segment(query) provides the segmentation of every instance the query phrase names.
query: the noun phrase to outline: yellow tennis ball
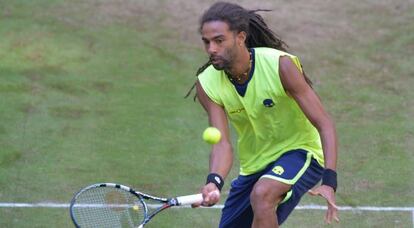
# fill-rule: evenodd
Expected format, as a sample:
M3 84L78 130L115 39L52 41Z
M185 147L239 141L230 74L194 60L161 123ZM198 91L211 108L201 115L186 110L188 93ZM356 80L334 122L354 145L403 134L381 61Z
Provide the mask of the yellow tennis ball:
M139 210L139 206L135 205L133 206L133 210L138 211Z
M215 144L219 142L221 138L221 134L219 130L217 128L213 127L209 127L205 129L202 136L204 141L210 144Z

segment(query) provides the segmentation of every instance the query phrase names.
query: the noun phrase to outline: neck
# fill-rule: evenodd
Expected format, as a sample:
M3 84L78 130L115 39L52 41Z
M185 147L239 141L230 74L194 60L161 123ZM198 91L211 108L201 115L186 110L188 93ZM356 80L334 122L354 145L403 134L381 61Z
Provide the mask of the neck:
M251 60L250 51L246 48L244 48L241 52L239 56L229 70L226 70L227 75L229 76L230 80L234 81L238 83L244 83L248 78L249 73L251 68Z

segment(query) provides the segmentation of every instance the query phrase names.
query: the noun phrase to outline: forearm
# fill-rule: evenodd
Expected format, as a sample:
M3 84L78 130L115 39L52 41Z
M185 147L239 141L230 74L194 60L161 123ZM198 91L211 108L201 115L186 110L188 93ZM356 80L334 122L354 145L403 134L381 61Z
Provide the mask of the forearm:
M209 125L218 129L221 133L221 138L218 143L213 145L212 150L210 155L209 172L218 174L221 178L225 179L227 176L232 166L233 158L232 145L231 147L228 125L227 117L224 108L213 102L210 99L206 94L199 82L198 83L196 84L198 98L201 104L207 113L209 118Z
M337 157L337 140L335 127L333 123L327 114L322 116L326 117L319 120L321 120L316 126L319 132L321 138L323 151L324 155L324 167L325 169L322 175L322 181L321 186L329 186L334 193L337 188L337 175L336 171Z
M324 126L318 129L321 139L324 156L325 168L328 169L336 170L337 160L337 137L335 127L332 121L330 120L325 122Z
M210 173L216 173L220 175L223 179L225 179L230 171L233 161L233 154L231 144L228 142L220 142L217 144L213 145L213 147L212 151L210 155Z

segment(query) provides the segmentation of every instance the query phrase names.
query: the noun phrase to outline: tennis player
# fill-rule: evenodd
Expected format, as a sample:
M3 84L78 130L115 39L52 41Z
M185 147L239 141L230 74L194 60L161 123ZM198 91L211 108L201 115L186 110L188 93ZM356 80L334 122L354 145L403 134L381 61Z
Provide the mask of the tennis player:
M220 142L214 145L210 157L210 171L206 184L201 190L205 199L203 205L212 205L218 202L219 196L207 196L211 191L223 189L224 181L232 166L233 154L229 134L228 120L233 125L238 135L237 148L240 165L240 175L231 184L230 192L225 204L219 226L227 228L260 227L277 227L283 223L299 202L302 196L322 180L321 184L311 192L315 195L319 195L327 199L328 207L325 219L329 224L333 220L339 221L335 204L337 149L337 138L334 123L324 109L319 98L311 86L311 82L306 76L298 58L286 52L286 45L278 36L269 29L261 16L256 13L263 10L247 10L236 4L220 2L211 6L200 19L200 32L205 49L209 56L209 61L199 69L196 85L198 99L208 115L210 124L220 130L222 134Z

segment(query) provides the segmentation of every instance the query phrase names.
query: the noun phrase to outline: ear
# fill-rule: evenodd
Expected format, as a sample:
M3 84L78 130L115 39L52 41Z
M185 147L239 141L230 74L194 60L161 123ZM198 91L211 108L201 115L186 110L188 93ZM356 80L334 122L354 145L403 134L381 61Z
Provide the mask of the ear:
M242 31L240 32L236 35L236 37L237 45L242 46L244 45L247 38L247 33L243 31Z

